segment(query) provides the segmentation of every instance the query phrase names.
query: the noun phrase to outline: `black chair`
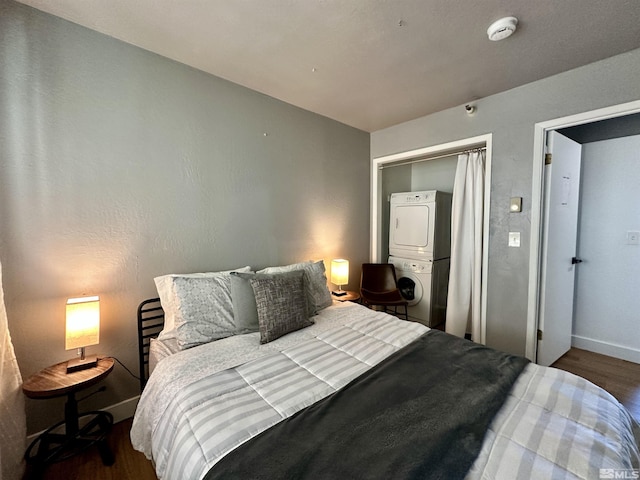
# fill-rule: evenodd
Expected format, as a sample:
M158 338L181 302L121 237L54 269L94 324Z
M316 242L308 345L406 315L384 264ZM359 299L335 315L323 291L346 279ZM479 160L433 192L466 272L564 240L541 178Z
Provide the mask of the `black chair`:
M394 265L389 263L362 263L361 284L360 291L362 303L370 308L373 306L381 306L387 313L387 308L394 307L394 315L398 315L398 307L404 307L404 312L405 320L408 320L408 301L402 297L397 285L397 280Z

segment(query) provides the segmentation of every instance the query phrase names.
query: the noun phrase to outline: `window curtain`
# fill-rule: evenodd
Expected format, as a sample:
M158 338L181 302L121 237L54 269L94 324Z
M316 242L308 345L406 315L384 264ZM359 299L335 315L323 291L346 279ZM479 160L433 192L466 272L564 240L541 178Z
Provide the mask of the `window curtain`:
M482 256L485 168L485 150L462 153L458 158L452 198L452 217L450 274L448 291L446 321L446 332L463 338L469 332L473 341L480 341L481 337L480 317L481 313L481 280Z
M16 480L22 478L24 467L23 459L26 443L26 423L24 397L21 389L22 385L22 380L8 328L8 324L2 284L2 266L0 263L0 480Z

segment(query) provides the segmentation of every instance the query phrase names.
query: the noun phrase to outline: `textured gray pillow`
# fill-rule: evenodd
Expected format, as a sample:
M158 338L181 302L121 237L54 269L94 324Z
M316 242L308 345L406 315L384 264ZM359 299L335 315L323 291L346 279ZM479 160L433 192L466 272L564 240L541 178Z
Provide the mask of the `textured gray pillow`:
M272 278L254 278L249 281L254 292L261 336L260 343L262 344L270 342L290 332L312 325L314 322L309 319L307 309L304 287L303 274L292 276L279 275Z
M163 340L176 338L176 326L175 322L178 315L178 309L181 303L182 299L178 297L175 287L175 280L181 278L208 278L224 276L228 277L231 271L250 272L251 270L250 265L232 270L213 272L182 274L170 274L164 275L154 278L158 293L165 316L164 327L158 338ZM221 306L230 313L228 314L233 316L231 302L225 303ZM230 279L223 283L223 288L227 288L226 285L230 283Z
M173 284L176 300L175 324L177 341L180 349L184 349L234 335L236 330L233 315L230 284L231 280L230 275L220 275L207 278L180 277L174 278Z
M305 292L306 290L307 278L303 270L295 270L295 271L271 274L248 272L250 273L236 272L231 272L231 293L236 331L237 334L241 334L255 332L259 331L259 323L255 295L249 280L256 278L263 278L270 279L279 276L298 278L302 277L305 284ZM307 303L307 313L315 311L315 307L312 299L305 296Z
M258 273L269 273L267 274L279 273L297 270L304 270L307 278L306 293L314 304L314 308L310 315L314 315L319 311L331 305L333 301L331 294L327 286L327 280L325 272L325 268L323 260L315 262L310 261L283 266L269 267L259 271Z

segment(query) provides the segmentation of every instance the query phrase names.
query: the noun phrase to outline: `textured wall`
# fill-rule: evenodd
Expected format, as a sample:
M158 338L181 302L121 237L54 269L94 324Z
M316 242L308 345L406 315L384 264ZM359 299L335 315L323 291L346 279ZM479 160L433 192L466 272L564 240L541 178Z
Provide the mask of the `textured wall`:
M466 114L463 106L444 111L372 133L371 138L371 153L373 158L472 137L489 133L493 134L488 286L487 344L516 354L525 354L529 268L531 198L532 194L532 160L535 123L640 99L640 49L633 51L476 101L477 111L472 117ZM517 215L508 213L509 198L513 196L523 196L523 213ZM508 248L507 243L509 230L522 232L521 248Z
M88 352L116 356L130 368L137 371L136 307L141 300L156 295L152 277L166 273L216 270L245 265L261 267L309 259L347 257L352 263L351 289L359 284L359 264L368 260L369 230L369 134L305 111L27 7L0 0L0 254L4 268L4 287L10 328L23 377L75 354L64 350L64 306L67 297L85 294L101 295L102 322L100 346L88 348ZM138 394L138 383L118 365L106 381L109 390L82 403L82 409L105 407ZM28 430L33 433L61 418L63 400L28 400Z

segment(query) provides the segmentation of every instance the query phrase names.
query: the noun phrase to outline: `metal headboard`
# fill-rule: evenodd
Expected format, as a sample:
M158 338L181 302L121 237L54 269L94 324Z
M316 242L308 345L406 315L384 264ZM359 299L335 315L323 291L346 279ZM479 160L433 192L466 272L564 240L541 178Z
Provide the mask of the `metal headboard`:
M144 389L149 375L149 369L148 371L150 343L151 339L157 337L164 325L164 312L160 304L160 298L154 298L143 301L138 307L137 313L138 335L140 382L141 391Z

